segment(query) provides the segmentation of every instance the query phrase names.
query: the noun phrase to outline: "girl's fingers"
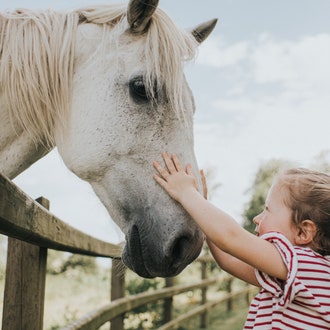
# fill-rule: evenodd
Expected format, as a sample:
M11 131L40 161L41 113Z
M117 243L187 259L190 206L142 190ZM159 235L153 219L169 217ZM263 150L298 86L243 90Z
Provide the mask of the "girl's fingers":
M176 172L180 172L184 171L183 167L179 159L176 154L173 154L171 158L166 152L163 152L162 155L163 159L170 174L172 174Z
M181 163L178 158L176 154L173 154L172 157L173 162L176 168L176 169L178 172L183 171L183 168Z
M190 175L194 176L193 170L191 164L187 164L186 168L186 172L189 176Z
M159 175L155 174L154 178L159 184L161 180L168 182L169 176L178 172L184 172L182 165L178 158L175 154L172 155L172 159L165 151L162 155L164 161L166 166L166 169L162 166L156 161L153 162L153 164L154 168L158 171ZM187 165L190 166L190 174L194 175L193 174L191 167L191 165Z
M169 174L157 161L154 161L153 164L154 168L158 171L158 173L162 176L160 177L157 175L154 176L155 180L157 176L157 179L161 179L162 181L162 178L166 180L168 178ZM156 180L157 182L159 181L157 180Z
M165 151L162 155L163 159L170 174L172 174L176 172L177 172L177 170L176 166L174 162L166 152Z
M154 174L153 177L156 182L161 186L164 187L164 185L166 182L165 180L156 174Z
M207 187L205 175L203 169L201 169L200 172L201 182L202 180L203 194L204 198L207 199Z
M193 183L196 190L199 191L199 190L196 178L194 174L193 169L191 165L192 164L187 164L186 168L186 172L189 176L193 178Z

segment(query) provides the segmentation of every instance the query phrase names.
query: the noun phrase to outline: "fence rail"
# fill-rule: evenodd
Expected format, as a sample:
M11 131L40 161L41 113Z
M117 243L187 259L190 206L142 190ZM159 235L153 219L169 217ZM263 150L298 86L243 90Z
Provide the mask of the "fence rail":
M99 240L84 233L70 226L53 215L47 209L50 203L44 198L39 199L39 202L43 201L44 206L31 198L4 176L0 174L0 233L41 247L93 256L117 258L121 256L121 248L116 245Z
M66 330L81 330L96 329L108 321L131 310L151 302L168 298L189 291L209 286L220 282L220 279L212 279L201 281L201 282L188 285L180 285L149 292L137 294L133 296L125 297L116 300L101 308L96 310L88 315L73 323L69 326L64 328Z
M35 201L27 195L11 181L0 173L0 232L8 237L7 263L5 285L2 330L43 330L43 321L47 255L47 250L52 249L92 256L113 258L113 263L120 262L121 246L105 242L83 233L67 224L49 212L49 201L42 197ZM62 330L86 330L97 329L105 323L111 321L111 329L122 330L124 315L138 307L159 300L164 301L164 324L160 329L175 329L189 317L201 315L202 327L206 325L206 314L209 309L225 301L229 302L237 295L249 295L251 288L247 288L234 294L230 293L230 287L227 295L219 300L208 303L206 293L209 286L219 283L220 279L207 279L206 268L207 260L201 259L202 266L201 281L193 284L172 286L172 279L166 279L167 288L126 297L124 296L125 286L125 279L123 275L116 273L116 268L113 264L111 277L111 302L106 305L91 312L69 325L65 326ZM172 308L173 296L196 289L202 290L202 305L172 321ZM230 283L230 277L226 279Z

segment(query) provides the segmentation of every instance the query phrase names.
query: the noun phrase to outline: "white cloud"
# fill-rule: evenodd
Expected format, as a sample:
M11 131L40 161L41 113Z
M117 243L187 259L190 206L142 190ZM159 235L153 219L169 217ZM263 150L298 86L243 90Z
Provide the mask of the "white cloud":
M207 43L201 45L199 51L197 62L198 63L203 65L207 65L220 68L234 65L247 57L248 43L247 41L242 41L231 45L227 45L223 38L216 36L209 36Z
M229 44L222 38L217 36L209 38L208 42L201 45L200 51L197 60L197 64L214 67L220 69L235 66L240 66L245 69L248 68L250 75L254 82L261 84L272 83L282 83L284 87L296 90L300 90L308 88L329 88L330 67L329 63L330 55L330 34L320 34L301 37L299 40L278 40L270 35L263 33L256 40L244 41Z
M222 72L218 75L224 79L228 70L228 76L233 73L231 66L235 64L235 80L227 80L227 91L218 95L214 104L213 123L197 122L196 129L196 150L202 166L215 166L219 172L218 179L222 184L216 203L223 206L234 215L239 216L246 197L244 193L251 183L254 174L262 162L274 158L280 158L298 162L302 166L309 166L313 159L320 151L329 149L330 134L329 130L330 114L330 34L319 34L319 35L302 37L298 40L278 40L268 35L263 35L255 41L246 44L244 52L233 45L228 45L228 53L224 43L214 43L219 54L222 50L227 54L237 49L237 54L232 54L233 61L222 61L229 67L219 66L215 60L206 61L205 54L202 63L210 65Z
M326 111L329 103L330 73L330 34L322 34L302 37L298 40L277 40L269 35L263 34L255 41L245 42L243 47L241 42L227 46L221 39L211 39L214 41L200 54L202 59L198 62L215 68L213 75L226 82L225 91L220 90L211 103L215 108L219 109L218 114L223 118L231 114L231 118L239 121L245 120L245 116L251 117L260 108L268 108L272 106L276 112L289 108L287 113L306 111L324 111L323 116L327 115L330 111ZM219 61L215 61L217 56L220 56ZM209 53L214 49L213 55ZM222 58L220 54L226 54Z
M255 46L251 58L254 68L255 79L259 83L268 83L279 82L284 84L286 88L309 91L305 89L329 87L330 68L329 64L330 54L330 34L319 34L314 36L306 36L297 41L281 41L275 40L269 36L260 38L258 42Z

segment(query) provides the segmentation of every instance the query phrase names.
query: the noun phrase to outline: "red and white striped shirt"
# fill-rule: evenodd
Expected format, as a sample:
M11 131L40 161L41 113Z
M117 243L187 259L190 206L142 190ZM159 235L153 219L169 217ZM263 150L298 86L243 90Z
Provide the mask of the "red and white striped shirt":
M257 270L255 272L261 289L251 303L244 329L260 329L265 330L270 329L274 330L279 329L311 330L330 329L330 256L323 256L308 248L293 246L282 234L271 232L262 236L262 238L272 242L276 247L280 253L288 269L288 277L286 281L281 281Z

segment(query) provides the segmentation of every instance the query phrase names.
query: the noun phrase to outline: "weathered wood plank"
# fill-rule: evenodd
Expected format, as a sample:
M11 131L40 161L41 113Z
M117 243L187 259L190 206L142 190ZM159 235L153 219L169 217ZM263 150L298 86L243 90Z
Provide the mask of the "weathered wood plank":
M165 323L169 322L172 318L173 300L173 296L170 297L165 299L164 298L163 309L163 323ZM165 281L166 287L173 287L174 285L174 278L172 277L168 277L170 278L166 278Z
M6 298L3 305L3 315L2 330L15 330L19 329L30 330L43 330L44 303L47 260L47 249L8 237L7 263L4 294ZM49 200L41 198L36 201L49 210Z
M4 296L6 297L4 300L2 330L15 330L19 329L30 330L43 330L44 301L45 285L47 249L43 248L12 238L8 238L8 248L5 287Z
M208 316L206 312L201 314L200 322L200 326L202 329L206 329L208 325ZM208 263L204 261L201 261L201 279L203 280L207 278L207 267ZM206 304L207 300L207 287L201 289L201 305L202 305Z
M121 256L121 247L92 237L70 226L53 215L27 195L6 177L0 174L0 233L15 238L43 247L48 248L87 255L105 257L111 257L116 258Z
M112 263L111 276L111 301L115 301L117 299L123 298L125 295L125 269L123 269L123 265L121 260L117 259L114 259ZM123 330L124 320L124 315L122 314L112 320L111 319L111 324L110 329L113 330Z
M61 329L63 330L84 330L97 329L105 323L122 314L133 309L146 304L150 302L171 297L178 294L195 289L199 289L203 287L215 284L223 280L224 279L209 279L194 284L184 285L180 285L173 287L166 288L152 292L148 292L137 294L136 295L118 299L98 309L87 314L82 318Z

